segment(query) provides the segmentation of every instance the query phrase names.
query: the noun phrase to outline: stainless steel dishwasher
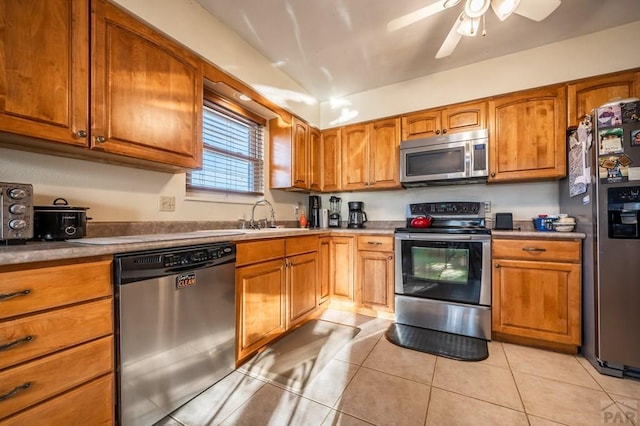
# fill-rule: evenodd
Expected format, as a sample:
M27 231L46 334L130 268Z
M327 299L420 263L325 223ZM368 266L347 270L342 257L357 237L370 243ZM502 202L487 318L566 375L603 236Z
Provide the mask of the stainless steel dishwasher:
M116 328L117 332L116 347L117 409L119 424L125 426L136 425L147 426L155 423L231 372L235 366L235 266L236 252L234 243L215 243L203 245L121 254L114 257Z

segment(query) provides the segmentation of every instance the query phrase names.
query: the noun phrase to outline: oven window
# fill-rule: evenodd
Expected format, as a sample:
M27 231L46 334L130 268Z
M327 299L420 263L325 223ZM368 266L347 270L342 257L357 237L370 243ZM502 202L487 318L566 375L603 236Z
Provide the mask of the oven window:
M462 303L478 304L480 297L483 255L481 242L431 241L401 240L402 290L404 295Z
M416 279L455 284L467 284L469 273L469 248L427 247L411 247L411 254L413 266L413 274Z

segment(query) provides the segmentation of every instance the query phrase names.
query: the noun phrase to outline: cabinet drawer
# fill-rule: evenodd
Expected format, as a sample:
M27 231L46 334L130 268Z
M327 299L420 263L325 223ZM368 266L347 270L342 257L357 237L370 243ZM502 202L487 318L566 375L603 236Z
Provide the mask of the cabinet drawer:
M2 352L0 359L0 369L72 346L80 343L111 334L113 329L112 308L112 298L50 311L0 323L0 348Z
M357 236L357 249L360 250L376 251L387 252L393 252L393 237L387 236L366 235L362 236Z
M46 424L51 425L78 425L82 424L93 425L114 425L113 393L114 393L113 375L109 374L92 381L73 390L59 397L52 399L30 409L24 411L14 416L0 421L0 426L13 426Z
M0 395L15 392L12 396L2 401L0 416L7 416L104 374L111 372L113 364L113 340L110 336L104 338L11 368L2 372L2 384L0 384Z
M581 262L581 241L535 240L518 240L494 239L492 242L492 255L493 259L507 259L530 260L546 261L569 262Z
M317 236L304 236L306 237L286 238L286 256L290 256L303 253L306 253L318 250L318 244L319 244Z
M95 262L49 266L21 268L9 267L0 269L0 295L4 296L0 306L0 319L83 301L112 295L112 277L111 259Z
M285 247L284 239L270 239L239 243L236 246L237 254L236 265L239 266L253 263L282 258L284 257Z

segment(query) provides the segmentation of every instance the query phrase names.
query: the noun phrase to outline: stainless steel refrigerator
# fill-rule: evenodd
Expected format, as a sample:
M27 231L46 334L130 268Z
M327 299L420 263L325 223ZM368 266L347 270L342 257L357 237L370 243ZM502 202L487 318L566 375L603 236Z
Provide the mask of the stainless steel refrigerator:
M640 318L640 100L626 99L606 104L594 110L590 117L586 117L577 129L567 131L568 177L560 181L560 211L576 218L578 231L588 235L583 243L583 332L581 352L601 373L620 377L624 375L640 378L640 339L638 335Z

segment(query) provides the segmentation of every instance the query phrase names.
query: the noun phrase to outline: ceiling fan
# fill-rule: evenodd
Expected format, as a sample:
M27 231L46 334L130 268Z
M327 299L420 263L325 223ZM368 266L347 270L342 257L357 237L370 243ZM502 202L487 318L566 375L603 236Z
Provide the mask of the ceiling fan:
M462 11L457 18L435 57L442 58L451 55L463 36L474 36L478 33L481 17L484 23L484 16L490 6L501 22L514 13L538 22L543 20L551 14L560 4L562 0L464 0L464 7ZM386 27L389 32L395 31L450 8L457 6L462 0L438 0L432 4L390 21ZM484 24L482 34L485 35Z

